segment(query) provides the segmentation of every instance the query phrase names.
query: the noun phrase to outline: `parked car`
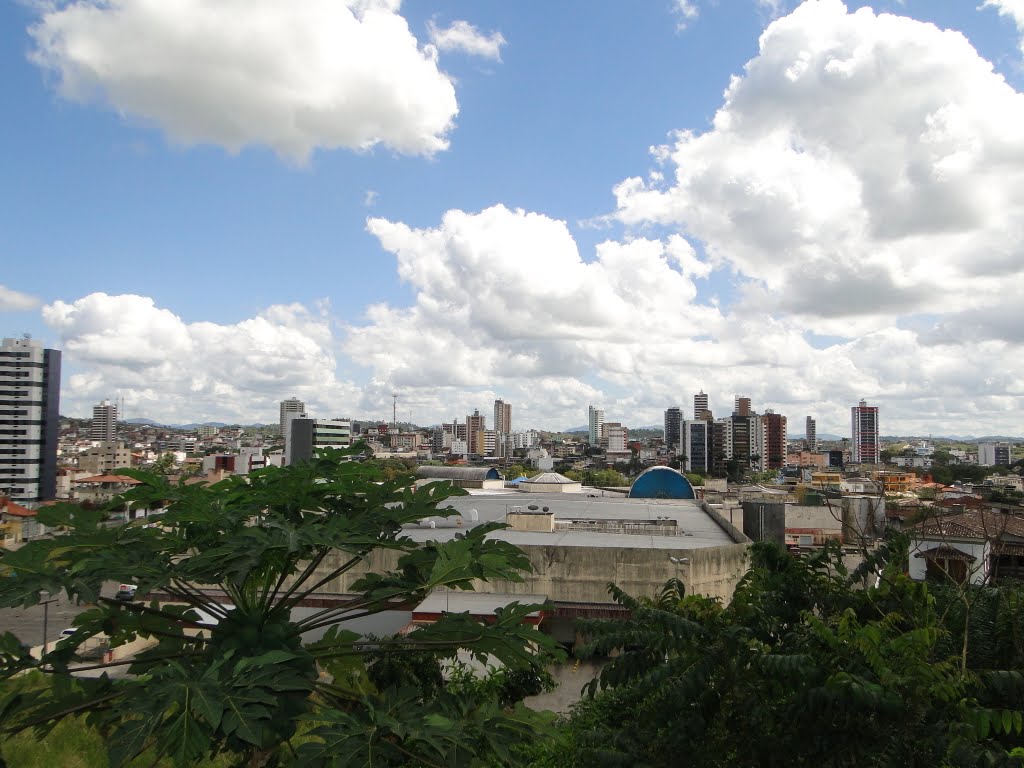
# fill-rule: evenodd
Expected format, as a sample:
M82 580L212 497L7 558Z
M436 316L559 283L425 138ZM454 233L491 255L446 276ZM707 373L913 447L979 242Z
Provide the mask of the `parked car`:
M130 601L134 599L137 589L137 585L133 584L119 584L118 589L114 597L117 600L126 601Z

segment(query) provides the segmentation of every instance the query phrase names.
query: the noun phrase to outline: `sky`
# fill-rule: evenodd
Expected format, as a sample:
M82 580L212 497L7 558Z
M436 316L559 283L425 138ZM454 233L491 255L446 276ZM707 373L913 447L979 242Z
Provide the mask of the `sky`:
M716 416L729 415L736 394L787 416L794 435L812 415L820 432L850 434L850 408L862 398L879 407L883 434L1024 435L1024 0L892 0L871 5L833 0L706 0L455 2L379 0L11 0L0 5L0 168L0 331L63 350L62 414L85 417L99 399L124 399L123 417L183 422L275 423L280 399L299 397L313 416L390 419L396 393L399 419L426 425L491 411L496 397L512 403L513 428L562 429L585 424L589 404L628 426L660 424L668 406L692 415L693 395L703 389Z

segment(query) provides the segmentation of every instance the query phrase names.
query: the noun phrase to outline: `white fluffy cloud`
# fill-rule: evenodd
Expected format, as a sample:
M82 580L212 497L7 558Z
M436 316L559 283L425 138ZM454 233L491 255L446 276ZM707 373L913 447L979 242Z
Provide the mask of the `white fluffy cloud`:
M494 396L513 402L515 424L553 429L584 423L587 404L605 406L608 419L637 424L658 423L665 407L680 403L687 411L698 388L711 394L713 410L728 414L734 394L750 395L757 409L773 408L790 417L793 431L801 432L804 415L816 415L821 431L848 432L849 407L863 396L883 407L885 431L928 434L939 424L950 432L1019 432L1014 411L1024 393L1024 338L1002 338L1017 315L972 320L977 328L970 338L952 335L941 325L926 332L889 328L850 331L851 340L816 349L799 318L764 313L739 305L724 311L702 299L702 280L711 269L681 236L600 243L592 259L583 259L565 224L540 214L496 206L477 213L449 210L436 228L418 229L383 219L370 219L367 227L396 258L399 273L417 295L412 307L371 306L362 325L350 327L343 350L370 369L379 393L396 390L426 422L462 417L476 407L487 413Z
M490 34L483 34L475 26L464 20L458 20L445 28L440 28L432 21L427 24L432 43L441 51L460 51L468 54L496 60L500 60L501 47L507 42L500 32L494 32Z
M12 289L0 284L0 312L19 311L29 310L38 306L40 302L36 297Z
M42 308L45 322L60 334L67 376L62 394L62 412L83 415L99 398L124 397L128 414L173 423L207 419L274 422L279 400L296 395L318 416L349 415L360 408L358 389L336 378L335 344L326 307L313 311L298 305L274 306L254 317L229 326L206 322L187 323L171 311L158 307L149 297L94 293L70 303L57 301Z
M1022 278L1024 235L1024 101L960 33L864 8L851 13L837 0L804 3L790 15L773 23L761 37L759 53L732 82L708 132L679 132L671 145L655 149L658 162L675 170L664 182L631 178L617 186L618 218L629 225L667 224L702 242L713 264L733 269L748 280L748 305L777 313L796 313L813 331L848 334L852 322L863 328L884 328L899 315L972 310L997 302L1007 284Z
M188 145L211 143L235 152L249 145L267 145L281 155L301 163L316 149L367 149L381 143L401 153L429 155L445 149L458 110L453 83L437 66L435 47L420 47L401 14L397 0L220 0L216 4L200 0L79 0L50 8L30 31L36 46L31 58L56 77L60 94L75 101L103 100L119 112L157 124L173 141Z

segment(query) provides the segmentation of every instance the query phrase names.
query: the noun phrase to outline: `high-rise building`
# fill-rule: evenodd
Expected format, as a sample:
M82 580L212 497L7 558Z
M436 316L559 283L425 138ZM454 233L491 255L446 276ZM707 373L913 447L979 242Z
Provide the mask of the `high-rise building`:
M805 444L808 451L815 452L818 450L818 446L816 434L816 420L810 416L806 416L805 437Z
M511 404L504 402L501 398L494 401L494 431L496 436L494 455L500 457L504 457L510 453L510 440L509 436L512 432L511 425Z
M1003 442L1001 443L979 443L978 448L978 464L984 466L1009 466L1011 462L1011 449L1008 443Z
M879 408L875 406L868 406L865 400L860 400L859 405L851 408L852 433L851 448L851 462L855 464L860 463L878 464L880 460Z
M93 415L90 425L89 438L93 440L111 443L116 440L117 422L117 406L110 404L108 400L104 400L93 407Z
M19 503L36 502L53 499L56 493L61 357L60 350L44 349L37 341L26 338L5 338L0 345L0 493Z
M720 477L725 475L727 470L727 461L732 457L731 426L731 419L725 418L709 422L708 451L709 449L708 468L713 474Z
M480 414L478 409L475 409L473 414L466 417L467 437L468 445L470 454L485 455L484 440L484 432L486 428L486 420L484 415Z
M787 417L768 411L760 417L761 426L760 435L761 439L759 468L763 471L774 469L780 469L785 465L787 450Z
M739 462L739 467L745 470L751 467L752 456L761 456L760 420L755 416L745 416L736 413L728 419L730 430L729 450L728 457ZM757 463L759 466L760 458Z
M681 429L683 437L679 451L681 456L685 459L684 470L688 472L707 472L710 468L710 456L712 423L701 419L683 421Z
M591 405L588 412L588 441L591 446L598 446L604 434L604 410L598 409Z
M670 450L677 450L683 443L683 439L681 431L683 420L681 408L675 407L670 407L664 413L664 439L666 447Z
M280 402L280 428L282 437L286 437L287 421L290 415L294 416L305 413L305 406L304 402L293 397Z
M694 395L693 401L694 407L694 420L707 420L706 415L710 413L709 402L709 396L701 390L698 394Z
M507 434L512 432L511 423L511 404L504 402L501 398L494 401L494 431L500 434Z
M751 399L748 397L736 396L734 402L734 415L744 417L748 417L752 415L751 406Z

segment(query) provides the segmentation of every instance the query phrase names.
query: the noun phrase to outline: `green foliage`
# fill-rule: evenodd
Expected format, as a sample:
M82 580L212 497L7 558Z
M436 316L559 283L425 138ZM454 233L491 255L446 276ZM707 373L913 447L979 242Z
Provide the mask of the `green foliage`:
M863 568L847 574L837 546L801 559L767 543L752 546L752 567L726 608L707 598L684 594L680 583L671 581L655 599L635 599L610 586L614 598L632 611L629 620L584 622L588 654L611 658L589 690L591 698L575 709L564 741L542 753L537 764L573 766L614 765L670 766L1021 765L1011 751L1024 745L1020 704L1024 689L1020 635L1021 597L1018 590L964 599L964 592L937 595L903 575L907 542L896 538L882 547ZM961 656L965 625L968 651L966 666ZM972 606L957 616L956 604Z
M388 478L388 469L347 460L361 451L358 446L349 452L326 452L313 461L285 468L270 468L208 486L176 484L153 472L130 471L140 484L113 503L166 508L158 527L100 525L105 510L57 504L39 512L40 520L65 532L1 555L0 572L17 571L18 579L0 579L0 607L38 604L44 591L95 605L76 618L77 634L57 644L42 660L32 659L12 633L0 635L0 723L7 734L36 727L41 734L67 718L81 716L105 737L111 767L125 765L144 751L183 767L220 754L263 766L289 753L301 723L310 723L310 734L298 751L300 765L341 765L332 749L342 744L354 754L373 754L373 765L423 764L470 765L479 758L504 765L510 741L518 740L526 719L497 701L445 690L414 659L453 659L461 652L518 671L537 672L554 652L553 642L524 622L539 606L509 605L484 624L460 613L396 638L365 639L343 628L343 621L415 605L434 589L472 589L475 580L520 581L529 561L519 549L487 536L501 525L480 525L443 542L416 543L402 534L404 525L446 512L438 504L459 490L435 483L416 490L408 476ZM361 575L346 588L352 597L300 620L291 611L312 594L356 568ZM114 648L148 637L152 644L125 662L90 663L79 653L86 641L103 633ZM105 581L137 583L140 596L157 592L170 597L160 602L121 602L100 596ZM43 673L47 686L27 697L10 682L29 669ZM384 554L392 569L367 570L367 559ZM329 629L318 642L304 644L303 633ZM75 676L89 670L106 673L97 679Z

